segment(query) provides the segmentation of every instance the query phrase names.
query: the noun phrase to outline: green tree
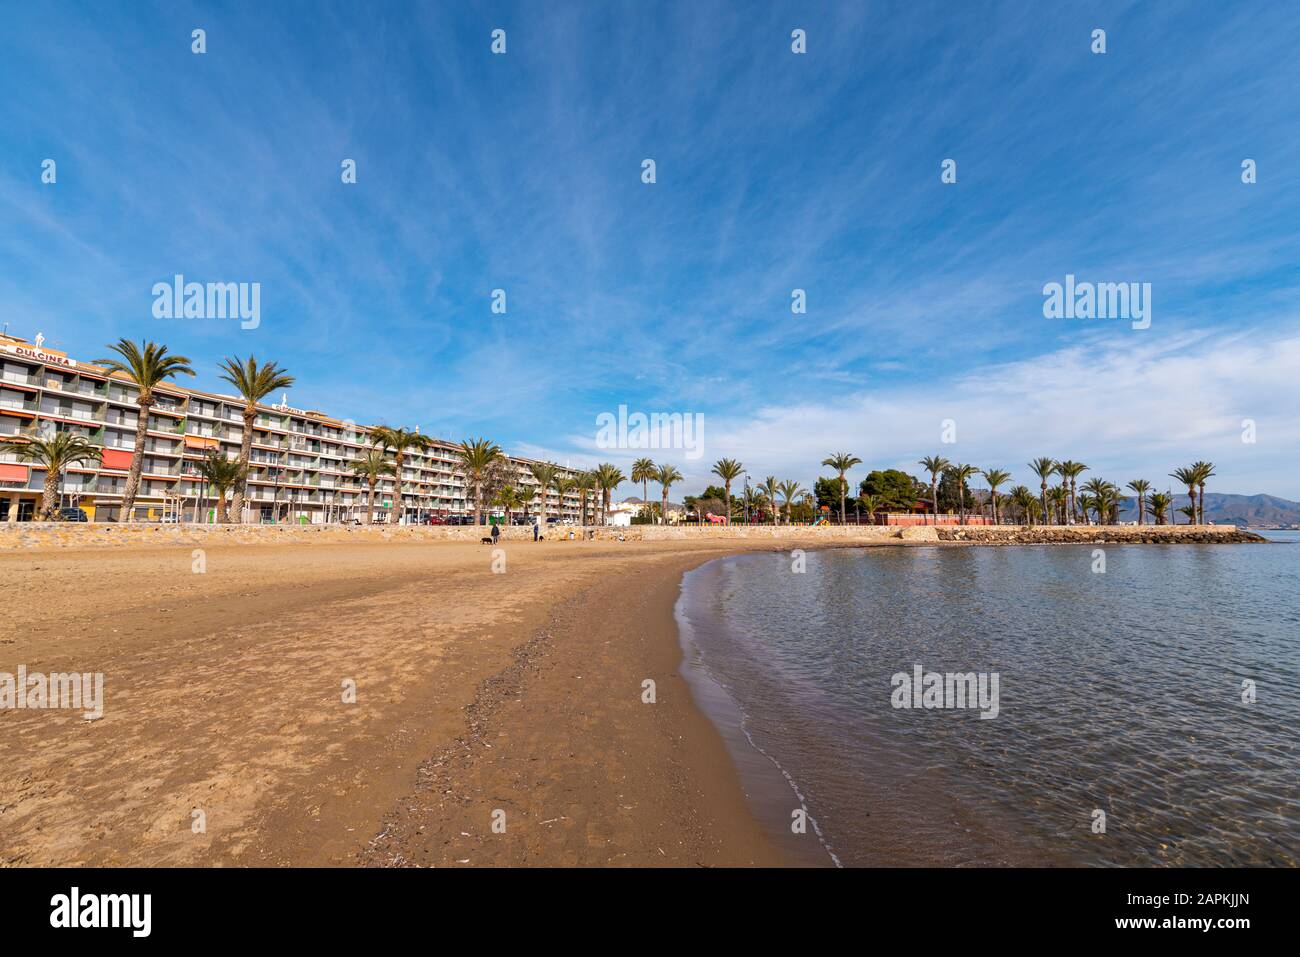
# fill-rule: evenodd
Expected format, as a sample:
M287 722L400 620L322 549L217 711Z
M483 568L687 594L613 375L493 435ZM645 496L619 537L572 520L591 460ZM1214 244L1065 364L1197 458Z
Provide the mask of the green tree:
M396 513L399 523L405 519L405 506L402 484L402 472L407 451L426 451L433 447L433 441L427 436L421 434L417 431L409 431L402 427L395 428L383 425L370 429L370 440L372 444L393 454L396 480Z
M485 438L471 438L463 441L458 450L460 465L468 487L473 489L475 506L475 525L482 525L483 498L482 490L490 469L504 458L503 452L496 444Z
M1149 482L1143 479L1135 479L1128 483L1127 488L1135 493L1138 510L1138 524L1141 525L1145 524L1145 516L1146 496L1151 487Z
M917 463L930 473L931 505L932 514L937 517L939 493L938 488L940 476L950 467L951 463L947 459L940 456L927 456Z
M355 459L348 463L348 468L352 473L365 481L369 490L366 525L373 524L376 490L379 480L383 475L396 475L395 463L389 459L382 448L372 446L367 448Z
M1155 525L1162 525L1166 524L1167 513L1172 503L1172 499L1170 495L1160 492L1154 492L1148 497L1147 504L1155 519Z
M952 464L947 471L947 475L952 479L957 488L959 500L960 524L967 525L967 515L965 501L968 480L980 472L976 466L968 464Z
M1009 495L1011 501L1019 511L1022 524L1033 525L1034 511L1037 501L1032 491L1024 485L1017 485L1010 490Z
M780 484L775 476L767 476L759 488L769 502L774 525L779 525L780 521L778 498L780 491Z
M834 469L838 475L841 526L846 523L846 498L848 485L845 477L848 471L856 465L862 463L861 459L847 452L838 452L830 455L821 462L822 465Z
M729 523L732 517L731 500L731 487L734 480L744 473L743 465L738 461L728 458L717 460L713 467L712 473L719 476L724 481L724 491L725 513Z
M1202 461L1197 461L1191 467L1197 479L1199 503L1199 520L1201 524L1205 524L1205 487L1208 480L1216 474L1213 463Z
M1087 466L1082 463L1067 460L1056 463L1055 470L1061 477L1069 492L1069 517L1066 524L1073 524L1077 513L1076 501L1077 487L1077 480L1083 472L1088 470Z
M631 468L630 478L633 483L640 483L644 486L642 500L644 504L649 505L648 492L648 482L654 480L658 470L657 465L649 458L643 457L635 460Z
M231 521L228 508L227 495L233 489L237 490L244 487L247 469L238 459L231 459L211 449L196 465L197 470L213 490L216 497L216 523L227 524Z
M918 498L923 492L924 487L912 476L899 469L874 470L859 484L859 493L877 496L882 502L884 508L910 512L914 510Z
M605 524L611 503L613 492L627 478L619 468L611 463L603 463L597 467L596 473L598 485L601 491L601 523ZM655 473L657 479L659 472Z
M786 480L778 484L778 489L784 500L783 505L785 511L787 523L792 521L791 509L795 499L806 492L798 482L793 480Z
M597 481L595 473L590 470L584 470L576 475L574 488L579 492L581 513L580 518L581 525L586 527L587 521L590 493L597 487Z
M233 386L245 403L242 411L243 427L238 461L243 470L243 476L235 490L231 509L239 521L243 521L251 447L258 404L275 391L291 387L296 379L274 362L259 364L251 354L247 360L241 360L238 356L226 358L220 366L221 373L220 378Z
M134 504L140 484L150 411L156 402L155 390L166 380L177 375L195 376L188 357L169 355L167 347L146 341L137 344L123 338L108 347L118 356L95 360L95 364L112 373L124 375L138 386L137 404L139 408L132 459L123 492L122 513L118 521L130 523L134 521Z
M1177 468L1170 476L1187 487L1190 504L1193 508L1193 512L1189 519L1188 524L1195 524L1196 490L1200 477L1194 466ZM1181 507L1178 511L1187 514Z
M45 470L39 520L50 521L56 518L60 497L60 489L66 469L73 466L100 461L102 450L77 433L66 431L57 431L50 434L0 440L0 448L12 449L20 461L29 462ZM11 520L16 519L17 503L11 503Z
M989 469L982 472L983 477L990 487L990 502L992 509L992 520L995 525L999 524L998 499L997 488L1011 479L1010 472L999 469Z
M1040 478L1040 495L1042 512L1045 522L1050 524L1050 514L1048 508L1047 484L1049 478L1056 472L1056 463L1052 458L1041 457L1030 461L1029 466L1030 470Z
M558 466L552 463L533 463L528 467L531 474L538 486L538 493L540 501L541 523L542 528L547 528L548 522L549 504L548 500L549 494L556 480L561 474ZM563 503L561 498L560 506L562 510Z
M658 470L656 478L662 489L662 515L664 524L667 524L669 490L672 484L682 480L683 476L677 468L671 465L662 465Z

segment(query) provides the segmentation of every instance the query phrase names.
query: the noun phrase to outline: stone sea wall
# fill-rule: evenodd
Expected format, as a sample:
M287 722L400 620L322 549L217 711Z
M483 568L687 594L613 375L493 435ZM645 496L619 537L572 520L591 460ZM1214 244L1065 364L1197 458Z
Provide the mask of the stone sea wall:
M971 526L922 526L903 528L884 526L712 526L706 527L640 526L597 528L551 527L547 538L592 537L597 540L664 541L750 540L759 543L790 540L874 544L906 543L1025 544L1052 543L1231 543L1264 540L1233 526L1075 526L1071 527ZM484 526L195 525L175 524L57 523L0 523L0 551L52 547L83 548L251 545L411 542L477 542L490 531ZM503 529L503 541L531 540L532 528L517 526Z

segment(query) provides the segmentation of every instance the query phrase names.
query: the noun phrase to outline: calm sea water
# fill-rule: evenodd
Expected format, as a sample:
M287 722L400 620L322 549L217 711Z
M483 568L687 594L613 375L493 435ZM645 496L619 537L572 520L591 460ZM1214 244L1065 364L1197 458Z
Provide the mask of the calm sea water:
M788 553L741 556L712 562L687 575L677 613L697 694L727 736L760 817L785 844L846 865L1296 865L1300 858L1300 781L1295 740L1300 726L1300 533L1269 533L1276 544L1228 546L1107 546L1104 572L1095 572L1094 546L932 547L857 549L806 553L806 572L795 573ZM998 673L998 715L984 720L975 709L902 709L891 706L892 675L924 671ZM805 836L791 834L791 812L803 805L813 819ZM1243 702L1245 682L1254 682L1255 702Z

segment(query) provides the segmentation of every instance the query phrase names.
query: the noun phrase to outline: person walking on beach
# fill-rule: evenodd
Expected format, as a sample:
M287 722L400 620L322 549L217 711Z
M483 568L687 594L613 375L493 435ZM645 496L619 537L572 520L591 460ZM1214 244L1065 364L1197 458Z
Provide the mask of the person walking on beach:
M500 527L497 523L492 525L491 534L494 546L497 544L500 534Z
M538 541L540 533L540 526L539 522L535 521L533 525L533 538L534 542Z

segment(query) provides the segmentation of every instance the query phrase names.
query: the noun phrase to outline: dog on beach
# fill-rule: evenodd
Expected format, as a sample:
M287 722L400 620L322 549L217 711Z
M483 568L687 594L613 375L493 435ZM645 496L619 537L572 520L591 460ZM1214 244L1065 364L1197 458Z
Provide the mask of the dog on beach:
M493 544L493 538L490 536L485 536L481 538L481 544Z

